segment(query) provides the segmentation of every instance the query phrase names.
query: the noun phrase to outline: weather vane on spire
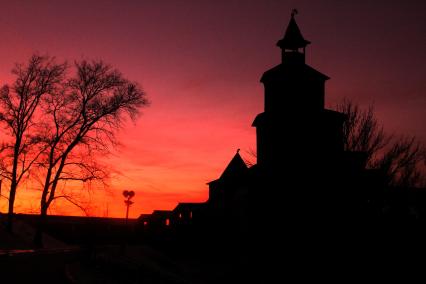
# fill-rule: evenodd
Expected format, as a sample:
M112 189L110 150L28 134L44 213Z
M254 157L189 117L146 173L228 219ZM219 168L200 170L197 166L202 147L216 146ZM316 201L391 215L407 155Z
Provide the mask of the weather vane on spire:
M293 17L298 14L298 10L297 9L293 9L291 13L291 17Z

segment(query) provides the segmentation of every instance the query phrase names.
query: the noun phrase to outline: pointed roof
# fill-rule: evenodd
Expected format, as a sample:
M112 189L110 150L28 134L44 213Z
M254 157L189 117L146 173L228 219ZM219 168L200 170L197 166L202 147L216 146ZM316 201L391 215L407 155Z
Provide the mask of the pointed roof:
M282 49L287 49L294 50L305 47L308 44L310 44L310 42L304 39L296 22L294 17L297 12L298 11L294 9L292 12L290 21L286 30L285 34L283 38L277 42L277 46L278 46Z
M243 160L239 153L240 149L238 149L237 152L226 168L222 174L219 179L228 178L236 176L244 172L248 169L247 166Z

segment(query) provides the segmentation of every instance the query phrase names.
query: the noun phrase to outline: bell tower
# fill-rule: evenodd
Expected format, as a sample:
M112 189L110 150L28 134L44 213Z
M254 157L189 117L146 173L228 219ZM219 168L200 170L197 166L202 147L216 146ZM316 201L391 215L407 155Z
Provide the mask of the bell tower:
M287 61L291 61L295 62L300 61L300 63L305 63L305 58L306 46L311 43L303 37L297 24L294 17L297 13L297 9L294 9L291 14L291 18L283 38L277 42L277 46L281 48L282 52L282 62Z
M343 149L342 136L342 124L344 120L344 114L324 109L325 82L330 78L305 63L306 46L311 43L304 38L295 20L296 10L293 10L284 37L277 42L277 46L281 49L281 63L265 72L260 80L264 86L264 112L257 115L252 126L256 127L257 143L257 165L273 169L280 168L286 159L292 163L299 163L303 160L309 159L321 152L326 156Z

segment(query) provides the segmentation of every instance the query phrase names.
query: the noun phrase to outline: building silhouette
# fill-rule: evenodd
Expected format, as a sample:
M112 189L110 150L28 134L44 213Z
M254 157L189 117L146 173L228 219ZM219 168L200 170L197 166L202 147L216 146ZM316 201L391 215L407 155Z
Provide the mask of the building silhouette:
M325 84L329 77L306 64L306 55L310 43L302 34L292 13L289 23L282 39L276 43L281 50L281 62L276 66L264 72L260 80L264 87L264 111L256 116L252 124L256 130L257 150L257 164L247 167L238 150L219 177L209 183L209 199L203 203L179 203L175 209L170 211L154 211L152 215L142 215L139 220L145 234L158 240L173 239L180 243L186 240L190 244L200 241L207 247L218 246L236 249L243 259L249 259L248 255L257 255L259 259L271 260L270 252L291 260L294 266L299 268L310 261L312 267L324 261L320 256L327 254L337 259L348 259L377 253L384 261L389 254L389 247L393 248L416 244L418 248L424 234L424 225L426 209L426 190L418 188L396 188L388 186L384 172L366 168L367 153L344 150L343 127L347 118L345 114L325 108ZM265 261L262 271L270 271L281 262ZM399 238L402 231L405 237Z
M179 227L195 227L199 230L214 231L233 231L232 235L246 235L254 226L264 233L282 223L295 225L300 224L330 222L337 215L341 218L349 218L346 213L353 212L359 204L353 205L352 191L359 188L367 189L365 183L380 187L382 181L379 175L365 169L366 155L362 153L344 151L343 142L343 123L346 118L344 114L324 108L325 94L325 82L330 78L305 63L307 47L311 43L304 38L295 20L295 13L293 13L283 38L276 43L281 50L281 63L263 73L260 81L264 86L264 111L256 116L252 124L256 129L257 149L257 164L248 168L238 151L218 179L209 182L209 197L206 203L180 203L173 211L154 211L151 216L141 216L141 223L150 228Z

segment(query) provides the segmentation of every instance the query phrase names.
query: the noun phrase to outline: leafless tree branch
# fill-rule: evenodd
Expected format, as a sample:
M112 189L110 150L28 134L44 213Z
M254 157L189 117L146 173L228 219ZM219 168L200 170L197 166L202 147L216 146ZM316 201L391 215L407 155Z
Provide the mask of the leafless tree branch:
M418 141L415 137L400 137L386 134L383 128L380 124L375 116L373 107L371 106L366 110L362 110L359 106L348 100L345 100L337 106L337 110L343 113L347 116L343 129L343 134L345 150L350 151L360 151L367 154L367 166L371 168L379 169L385 173L389 185L407 187L424 186L426 157L425 152L425 146Z

